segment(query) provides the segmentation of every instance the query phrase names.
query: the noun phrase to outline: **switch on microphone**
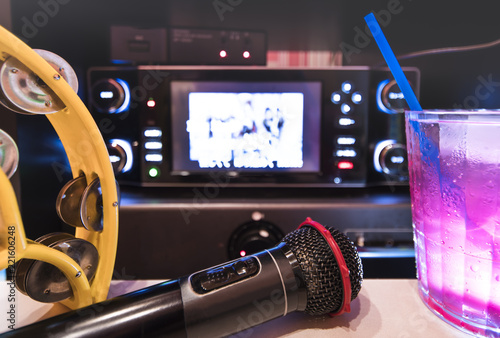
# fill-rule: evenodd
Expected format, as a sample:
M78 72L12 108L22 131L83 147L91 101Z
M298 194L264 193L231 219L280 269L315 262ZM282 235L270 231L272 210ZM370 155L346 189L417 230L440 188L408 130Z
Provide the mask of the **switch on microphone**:
M200 272L192 276L191 281L192 287L197 293L202 294L244 279L256 274L259 270L259 263L256 257L247 257L224 265Z

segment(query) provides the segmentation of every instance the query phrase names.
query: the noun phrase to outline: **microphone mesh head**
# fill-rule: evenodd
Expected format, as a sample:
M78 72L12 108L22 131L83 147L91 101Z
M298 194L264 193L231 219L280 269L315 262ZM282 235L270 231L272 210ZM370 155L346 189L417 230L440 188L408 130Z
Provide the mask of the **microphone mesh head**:
M341 308L344 296L343 285L340 270L334 255L329 245L319 231L312 227L308 226L304 226L288 234L283 240L295 255L298 261L304 276L307 290L307 304L304 312L314 315L321 315L329 313L336 312ZM360 291L363 275L361 261L354 245L344 234L331 227L325 227L329 230L340 249L350 273L351 293L351 301L355 299Z

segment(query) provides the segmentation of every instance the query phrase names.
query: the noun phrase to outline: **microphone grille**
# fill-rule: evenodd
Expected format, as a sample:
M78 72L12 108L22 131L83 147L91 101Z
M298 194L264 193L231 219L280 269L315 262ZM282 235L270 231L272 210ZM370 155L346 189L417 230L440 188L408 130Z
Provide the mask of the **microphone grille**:
M319 231L312 227L308 226L304 226L288 234L283 240L295 255L298 261L304 276L307 292L307 304L304 312L314 315L321 315L338 311L341 307L344 296L343 285L340 270L334 255L329 245ZM361 261L354 245L346 235L331 227L326 227L330 232L341 251L350 273L351 293L351 301L356 298L361 288L361 284L363 277Z

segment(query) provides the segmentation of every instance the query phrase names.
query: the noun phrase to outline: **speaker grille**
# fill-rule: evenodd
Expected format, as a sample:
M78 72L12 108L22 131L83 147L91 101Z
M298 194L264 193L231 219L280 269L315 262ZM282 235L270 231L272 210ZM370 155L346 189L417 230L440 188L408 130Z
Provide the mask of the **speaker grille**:
M314 315L320 315L338 311L341 307L344 296L342 280L338 264L330 247L319 231L309 226L305 226L287 235L283 240L290 248L295 255L298 261L304 276L307 289L307 305L304 312ZM326 227L330 232L338 245L343 255L350 273L350 279L352 292L351 301L355 299L360 291L363 275L361 261L354 245L344 234L331 227Z

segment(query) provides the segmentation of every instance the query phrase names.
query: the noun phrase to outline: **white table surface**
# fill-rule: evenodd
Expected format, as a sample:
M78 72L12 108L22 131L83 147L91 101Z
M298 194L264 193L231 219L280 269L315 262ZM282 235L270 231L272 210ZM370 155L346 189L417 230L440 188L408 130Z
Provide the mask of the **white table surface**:
M244 332L245 337L312 337L316 338L327 337L398 337L402 338L413 337L471 337L444 322L430 311L419 298L417 291L417 281L405 279L369 279L363 281L362 288L358 296L351 304L351 312L332 318L328 316L314 317L300 312L296 312L250 329ZM17 291L16 295L16 328L43 319L50 317L60 312L64 307L58 304L45 304L33 301ZM113 281L108 296L112 297L161 282L162 281ZM7 314L9 303L7 298L9 290L7 283L3 281L0 284L0 333L8 330Z

